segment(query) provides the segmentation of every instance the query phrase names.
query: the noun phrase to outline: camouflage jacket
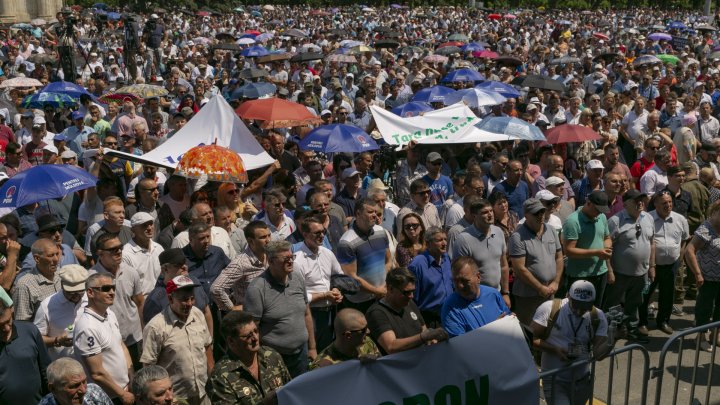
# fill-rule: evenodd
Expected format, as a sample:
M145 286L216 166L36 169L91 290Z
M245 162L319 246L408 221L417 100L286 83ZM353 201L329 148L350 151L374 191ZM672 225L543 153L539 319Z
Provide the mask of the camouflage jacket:
M227 355L219 362L215 366L209 380L209 397L214 405L231 404L252 405L261 404L266 395L271 391L277 389L290 381L291 377L280 355L271 348L262 346L258 352L259 374L260 381L256 381L242 362L231 355Z
M365 336L362 344L358 349L358 355L355 357L350 357L342 353L335 348L334 343L329 346L320 353L315 360L311 363L310 368L312 370L317 368L335 364L348 360L356 359L361 356L373 355L380 356L381 354L378 348L369 336Z

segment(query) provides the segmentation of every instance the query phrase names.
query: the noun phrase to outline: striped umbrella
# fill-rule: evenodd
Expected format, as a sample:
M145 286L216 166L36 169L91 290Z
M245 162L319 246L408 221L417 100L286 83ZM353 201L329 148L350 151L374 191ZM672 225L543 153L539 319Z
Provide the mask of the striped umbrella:
M135 84L133 85L125 86L115 90L115 94L129 94L141 98L145 99L155 97L161 97L169 94L168 90L163 87L155 85L145 84Z

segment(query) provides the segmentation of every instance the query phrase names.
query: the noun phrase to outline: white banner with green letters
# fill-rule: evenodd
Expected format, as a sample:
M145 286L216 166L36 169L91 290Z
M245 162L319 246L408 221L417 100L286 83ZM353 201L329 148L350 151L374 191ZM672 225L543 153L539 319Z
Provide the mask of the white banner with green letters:
M278 391L279 405L320 404L373 405L538 405L538 374L518 321L514 316L508 316L469 333L438 344L383 357L366 365L354 360L319 369L300 376Z
M374 106L370 108L379 131L386 143L393 145L404 145L412 141L420 141L426 138L444 140L462 138L468 133L474 131L474 125L481 121L464 103L460 102L441 109L427 112L420 116L410 117L400 117L389 111Z

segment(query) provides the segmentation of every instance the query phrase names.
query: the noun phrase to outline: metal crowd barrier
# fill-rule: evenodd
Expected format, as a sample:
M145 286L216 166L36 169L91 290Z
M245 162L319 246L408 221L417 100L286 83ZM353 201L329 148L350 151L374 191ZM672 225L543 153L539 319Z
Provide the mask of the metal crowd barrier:
M689 404L697 404L698 400L694 397L697 385L698 370L700 354L705 352L700 350L701 334L710 331L712 336L720 331L720 322L713 323L681 331L673 335L664 345L660 354L658 367L651 369L651 378L657 378L655 401L655 405L666 404L678 404L678 392L680 383L684 348L686 341L692 342L694 340L695 344L689 347L694 350L694 357L690 387ZM678 349L675 375L673 387L673 395L670 401L662 397L663 381L666 373L665 366L667 354L672 351L677 342ZM718 344L714 344L710 353L709 369L707 375L705 398L704 405L710 405L713 374L717 349ZM720 393L717 398L713 398L715 404L720 403ZM695 338L686 338L690 335L695 335ZM704 363L699 365L703 367L708 364Z
M627 352L627 366L625 382L624 404L628 404L630 393L633 359L633 352L638 351L642 357L643 363L642 388L640 405L645 405L647 400L647 388L649 379L650 361L649 354L646 348L638 344L632 344L616 349L608 354L607 358L601 361L610 361L607 385L607 405L612 405L612 397L616 356ZM549 379L553 386L551 394L554 400L547 405L554 405L555 393L555 379L557 375L571 368L582 366L590 365L591 390L590 399L594 398L594 394L596 359L592 359L579 360L572 363L565 367L547 371L540 373L540 380ZM571 396L576 393L575 380L571 384ZM571 397L570 402L575 404L575 399Z

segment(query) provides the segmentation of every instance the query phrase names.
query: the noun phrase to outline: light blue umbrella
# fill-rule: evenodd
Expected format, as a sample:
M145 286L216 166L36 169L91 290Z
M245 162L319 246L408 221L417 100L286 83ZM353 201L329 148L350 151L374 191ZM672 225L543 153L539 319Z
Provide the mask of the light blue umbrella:
M91 187L95 187L98 179L79 167L71 165L56 165L52 164L46 165L41 164L19 173L10 178L0 189L0 208L20 207L50 199L61 198L72 192L83 190Z
M445 98L449 95L455 92L455 90L447 87L438 85L420 90L412 97L411 101L418 101L430 103L435 102L445 102Z
M255 45L241 51L241 54L246 57L258 57L268 55L270 52L264 47L259 45Z
M516 98L520 96L520 92L512 86L501 82L493 81L485 81L475 86L475 88L495 92L505 97L510 98Z
M233 91L231 95L231 100L239 99L243 98L256 99L270 95L274 94L276 91L276 86L270 83L264 82L251 82L240 87Z
M479 43L474 42L472 43L468 43L459 48L464 52L468 52L481 51L485 50L485 47Z
M546 139L540 129L536 126L519 119L511 117L490 117L484 119L479 123L474 126L478 129L493 134L507 135L509 139L517 139L535 141L545 141Z
M444 77L442 78L441 82L445 83L468 82L479 82L485 80L485 77L477 71L467 68L460 68L462 69L457 69L450 72Z
M89 95L91 94L83 87L71 82L63 81L58 81L56 82L52 82L47 85L40 90L40 92L57 93L64 94L76 99L79 99L82 94Z
M410 102L405 104L398 106L392 109L391 112L401 117L412 117L417 116L424 112L433 111L432 106L425 102Z
M357 153L366 151L379 149L379 147L372 137L356 126L343 124L331 124L327 125L323 125L310 131L301 141L299 145L299 150L312 150L318 152L330 153L339 152L348 152Z
M666 33L657 32L649 35L648 34L648 38L654 41L659 41L663 40L668 41L672 40L672 36L671 35Z
M465 102L470 108L476 108L486 106L492 106L504 103L508 99L496 92L475 88L467 89L460 90L446 97L446 104L454 104L461 101Z

